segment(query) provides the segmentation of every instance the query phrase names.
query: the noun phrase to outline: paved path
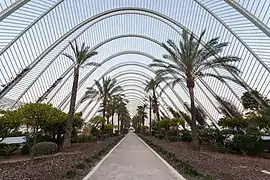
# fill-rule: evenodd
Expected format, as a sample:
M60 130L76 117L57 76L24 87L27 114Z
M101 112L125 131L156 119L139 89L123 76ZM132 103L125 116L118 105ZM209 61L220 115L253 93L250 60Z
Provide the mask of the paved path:
M183 178L171 168L168 166L149 149L138 137L138 136L130 132L124 139L101 164L96 171L92 171L84 180L178 180Z

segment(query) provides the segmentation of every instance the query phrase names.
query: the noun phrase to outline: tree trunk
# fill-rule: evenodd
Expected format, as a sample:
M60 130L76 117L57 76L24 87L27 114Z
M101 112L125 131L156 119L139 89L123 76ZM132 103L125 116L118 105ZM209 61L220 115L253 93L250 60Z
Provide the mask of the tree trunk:
M117 126L118 130L118 133L120 133L120 115L118 113L118 128Z
M158 104L156 95L154 91L153 92L153 99L154 103L153 101L154 104L155 112L157 116L157 120L160 121L160 117Z
M114 113L112 113L112 121L111 121L113 128L114 126Z
M103 115L104 121L105 121L106 117L106 108L105 110L106 104L106 97L104 97L103 104ZM104 128L105 122L104 122L102 122L102 126L101 129L104 130Z
M150 96L149 97L149 103L150 101L149 110L149 129L151 133L152 127L152 116L151 118L152 115L152 111L151 113L152 109L151 107L152 105L152 100Z
M32 167L34 162L35 148L37 140L37 131L34 127L34 131L33 134L34 138L33 147L30 147L31 157L31 165Z
M192 120L191 124L192 136L192 143L194 147L197 147L198 145L198 136L197 132L196 117L196 109L194 99L194 86L195 84L193 80L189 80L187 83L187 84L189 91L190 98L191 104L191 114Z
M79 64L77 64L74 68L74 77L72 91L70 104L70 108L69 110L67 122L65 130L64 140L63 145L62 147L64 148L72 146L71 145L71 136L72 132L73 118L75 110L76 97L77 93L78 82L79 74Z

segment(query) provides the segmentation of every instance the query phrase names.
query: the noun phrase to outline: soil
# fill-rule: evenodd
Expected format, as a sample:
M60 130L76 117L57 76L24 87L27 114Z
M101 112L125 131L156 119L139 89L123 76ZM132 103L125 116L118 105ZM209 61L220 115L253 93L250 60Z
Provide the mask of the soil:
M84 162L84 160L93 154L99 151L116 140L119 137L113 137L102 141L86 143L80 143L74 144L69 148L62 151L54 155L37 157L35 158L33 167L31 167L30 162L30 158L28 157L22 156L17 159L12 157L11 158L0 161L0 179L7 180L45 180L49 179L54 180L66 179L63 177L69 169L70 171L76 163ZM86 169L79 173L83 173L85 176L91 169Z
M226 154L215 152L211 149L208 149L204 146L196 150L197 149L192 148L191 143L178 141L179 142L167 142L164 140L159 140L154 137L149 137L143 136L150 140L155 144L159 145L167 150L176 154L180 160L184 161L188 161L190 165L196 168L199 172L204 173L211 175L217 179L224 180L270 180L270 175L265 174L261 172L263 170L270 171L270 160L258 157L253 157L245 156L230 154Z

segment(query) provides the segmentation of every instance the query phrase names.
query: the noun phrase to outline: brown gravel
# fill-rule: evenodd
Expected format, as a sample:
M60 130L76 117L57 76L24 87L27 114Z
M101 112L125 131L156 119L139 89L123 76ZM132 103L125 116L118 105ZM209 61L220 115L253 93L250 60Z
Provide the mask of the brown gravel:
M0 163L0 180L57 180L64 179L63 176L67 171L72 169L72 165L81 162L94 153L100 150L105 147L109 144L116 140L117 136L100 142L95 142L78 144L74 144L71 148L52 156L40 157L35 159L33 168L30 166L30 162L28 159L20 160L17 162L4 163ZM87 174L91 169L86 169L84 173Z
M268 159L244 156L230 154L226 154L210 151L205 148L202 150L195 150L192 148L190 143L182 142L172 142L170 143L163 140L159 140L154 137L144 137L150 140L154 143L168 150L168 151L176 153L179 159L188 161L190 165L194 167L199 171L213 176L217 179L224 180L270 180L270 175L266 175L260 171L264 170L270 171L270 160Z

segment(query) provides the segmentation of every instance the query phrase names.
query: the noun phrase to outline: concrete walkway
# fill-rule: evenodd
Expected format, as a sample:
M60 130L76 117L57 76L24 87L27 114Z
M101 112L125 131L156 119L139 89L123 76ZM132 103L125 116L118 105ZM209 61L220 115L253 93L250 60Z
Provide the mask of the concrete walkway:
M180 180L178 179L184 180L184 178L179 174L170 166L166 163L142 141L133 133L129 133L112 152L113 153L109 154L83 179L86 180Z

